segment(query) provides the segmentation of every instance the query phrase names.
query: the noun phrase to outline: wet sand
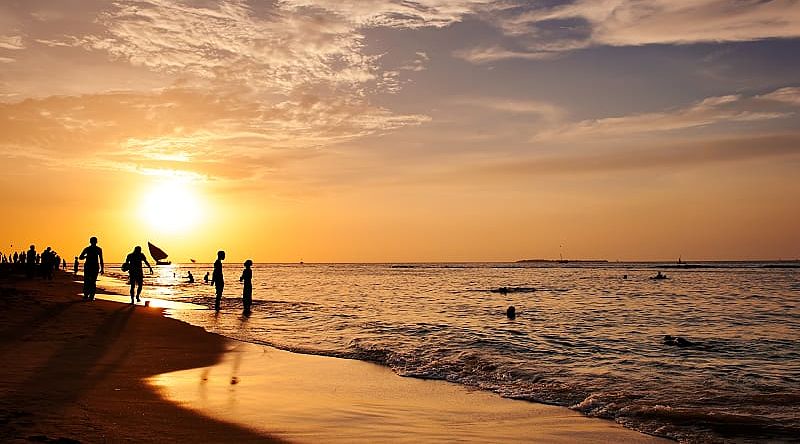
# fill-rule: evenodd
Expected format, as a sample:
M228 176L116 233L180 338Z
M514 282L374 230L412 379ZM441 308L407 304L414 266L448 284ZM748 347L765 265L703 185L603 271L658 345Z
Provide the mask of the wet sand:
M507 399L443 382L402 378L383 367L363 362L297 354L233 341L163 316L162 310L107 301L81 302L79 284L63 273L53 282L0 278L0 395L0 442L74 440L84 442L267 442L279 439L310 442L355 441L390 442L500 441L515 442L658 442L662 440L628 430L612 422L587 418L567 409Z

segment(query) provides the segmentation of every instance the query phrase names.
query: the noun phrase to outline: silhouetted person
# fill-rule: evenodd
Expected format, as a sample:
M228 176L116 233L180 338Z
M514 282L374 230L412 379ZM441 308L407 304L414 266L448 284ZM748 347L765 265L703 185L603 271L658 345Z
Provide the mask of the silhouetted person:
M224 282L222 266L222 262L225 258L225 252L221 250L217 254L217 259L214 263L212 278L212 282L215 286L216 295L215 302L215 310L218 311L220 310L220 305L223 292L224 288Z
M79 267L79 259L77 255L74 260L73 268L74 274L75 275L77 275Z
M192 271L187 271L187 274L186 278L187 278L189 283L194 283L194 278L191 272Z
M103 274L104 270L104 263L102 249L97 244L97 237L90 237L90 245L84 248L80 255L80 259L85 259L84 266L84 282L83 286L84 300L94 300L96 292L96 282L99 274ZM78 258L76 256L74 266L75 273L77 273L78 265Z
M47 268L50 264L51 256L50 247L46 247L46 249L40 253L39 267L40 273L43 278L47 278Z
M25 263L26 265L27 275L29 278L33 278L35 274L36 269L35 267L37 254L35 249L35 245L32 244L26 254L26 259Z
M136 246L132 253L128 254L126 259L127 270L129 273L131 304L134 304L134 295L136 302L140 301L140 297L143 285L143 263L147 265L151 274L154 273L151 266L144 255L140 246Z
M67 269L67 262L65 258L63 259L62 260L62 269L65 270Z
M204 281L205 283L209 283L210 278L209 275L211 273L207 272L206 273L204 277Z
M240 278L240 282L243 282L243 311L245 315L249 315L251 313L252 297L252 271L251 267L253 263L252 260L247 259L244 263L244 269L242 274Z

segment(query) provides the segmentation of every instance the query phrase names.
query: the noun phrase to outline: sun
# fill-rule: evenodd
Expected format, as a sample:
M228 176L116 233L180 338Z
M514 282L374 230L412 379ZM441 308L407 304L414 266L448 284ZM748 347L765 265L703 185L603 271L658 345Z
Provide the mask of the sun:
M157 184L144 194L140 208L140 217L152 228L163 233L179 233L189 231L197 226L203 217L202 202L197 195L197 191L193 187L192 183L187 181L174 180Z

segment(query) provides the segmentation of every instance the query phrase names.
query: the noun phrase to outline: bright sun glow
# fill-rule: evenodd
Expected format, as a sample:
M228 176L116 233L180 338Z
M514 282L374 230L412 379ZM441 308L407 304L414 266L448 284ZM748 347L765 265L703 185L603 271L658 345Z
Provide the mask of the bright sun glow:
M140 217L154 229L167 233L176 233L191 230L200 222L203 214L201 202L190 182L176 180L155 185L149 192L145 194L140 209Z

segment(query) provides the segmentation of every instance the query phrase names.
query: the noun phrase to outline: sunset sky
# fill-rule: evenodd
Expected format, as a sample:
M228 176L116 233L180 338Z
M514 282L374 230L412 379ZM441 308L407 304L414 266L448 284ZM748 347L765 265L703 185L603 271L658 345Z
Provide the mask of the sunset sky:
M800 2L785 0L579 0L575 1L363 0L194 1L6 0L0 2L0 239L2 252L49 245L71 258L96 234L109 262L120 262L135 244L157 243L176 261L213 261L216 249L226 249L232 261L470 261L557 257L619 260L796 259L800 251Z

